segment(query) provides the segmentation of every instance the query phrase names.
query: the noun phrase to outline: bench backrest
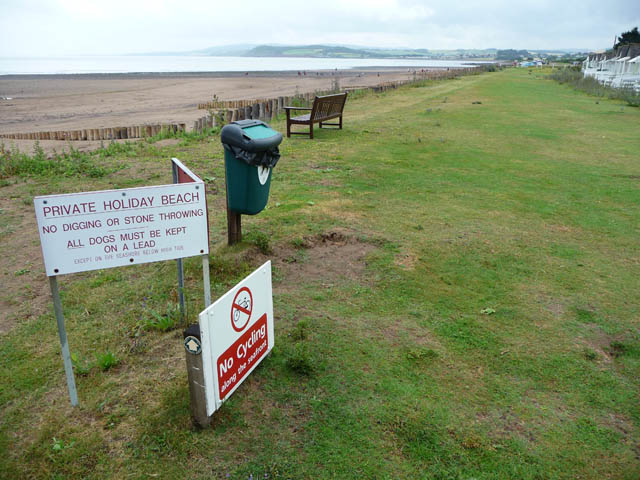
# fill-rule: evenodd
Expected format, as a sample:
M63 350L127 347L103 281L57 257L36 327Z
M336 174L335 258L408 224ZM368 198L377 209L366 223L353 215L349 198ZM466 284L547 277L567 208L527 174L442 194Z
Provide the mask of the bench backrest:
M320 121L335 118L341 116L346 102L347 92L343 93L315 97L310 116L311 121Z

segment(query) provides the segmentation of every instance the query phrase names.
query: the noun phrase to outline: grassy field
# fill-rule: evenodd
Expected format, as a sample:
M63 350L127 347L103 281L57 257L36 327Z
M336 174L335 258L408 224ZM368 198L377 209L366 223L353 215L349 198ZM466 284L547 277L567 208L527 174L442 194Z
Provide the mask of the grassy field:
M227 248L222 151L217 135L162 146L163 142L111 148L110 154L84 160L101 168L70 169L74 175L14 174L1 181L0 246L7 259L23 244L32 263L13 264L1 275L3 285L19 284L27 306L40 302L42 313L37 316L16 304L11 319L16 325L0 338L0 478L248 478L603 479L640 478L640 239L640 110L580 93L544 78L541 70L514 69L349 99L343 131L319 130L316 140L284 139L267 210L255 217L244 217L245 243ZM211 430L192 427L181 329L162 331L155 318L175 319L176 285L174 262L82 273L60 279L71 350L75 358L80 407L69 406L54 317L48 302L31 199L36 195L170 182L169 157L178 157L209 183L213 249L210 262L215 299L269 257L274 262L275 349L216 415ZM185 264L189 320L194 322L203 302L199 261L191 258ZM28 236L17 237L29 221Z

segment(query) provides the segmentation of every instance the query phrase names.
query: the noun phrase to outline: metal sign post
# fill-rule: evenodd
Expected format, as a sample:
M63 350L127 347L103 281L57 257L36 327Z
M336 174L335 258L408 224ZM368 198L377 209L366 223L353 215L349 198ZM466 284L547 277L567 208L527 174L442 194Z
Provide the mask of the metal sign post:
M206 184L177 158L172 158L172 171L173 181L175 184L182 183L189 183L196 182L203 183L205 190L205 199L206 197ZM210 276L209 265L209 259L208 254L202 255L203 267L203 284L205 308L211 304ZM182 257L177 260L179 294L181 314L183 321L186 316L186 309L184 299L184 278ZM206 214L208 223L208 206L205 205ZM208 244L209 242L209 231L207 230Z
M184 282L183 263L182 258L177 258L177 268L178 290L179 303L182 322L186 317L186 310L184 294ZM176 159L172 159L172 175L174 184L180 183L179 178L178 167L175 161Z
M203 269L203 281L204 297L204 301L205 309L211 305L211 293L210 282L209 259L209 255L202 255Z
M186 310L184 294L184 282L183 263L182 258L177 258L177 270L178 290L179 304L180 306L181 318L183 322L186 317Z
M71 405L76 407L78 404L78 398L70 352L67 337L61 301L59 294L56 275L49 278L58 330L62 350L62 354L67 382Z

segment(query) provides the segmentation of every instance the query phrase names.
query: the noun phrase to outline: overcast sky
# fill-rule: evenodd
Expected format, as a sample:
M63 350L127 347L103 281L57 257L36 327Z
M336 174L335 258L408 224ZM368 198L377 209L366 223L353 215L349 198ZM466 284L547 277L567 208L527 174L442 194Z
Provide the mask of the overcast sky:
M194 50L212 46L245 43L269 43L292 44L325 43L388 47L402 47L436 49L482 48L550 49L555 48L577 48L595 50L612 47L615 35L640 25L640 0L484 0L480 1L454 0L241 0L236 2L212 0L98 0L0 0L0 56L57 56L81 54L116 54L141 52Z

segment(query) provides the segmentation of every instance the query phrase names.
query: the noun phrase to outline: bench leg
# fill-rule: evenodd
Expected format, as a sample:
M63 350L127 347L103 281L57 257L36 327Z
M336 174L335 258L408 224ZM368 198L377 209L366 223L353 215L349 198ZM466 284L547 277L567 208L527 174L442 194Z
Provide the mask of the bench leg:
M291 125L287 120L287 138L290 138L291 136Z
M339 118L339 129L342 129L342 124L343 118L341 115Z
M311 122L310 125L310 139L311 139L315 138L313 136L313 122Z

